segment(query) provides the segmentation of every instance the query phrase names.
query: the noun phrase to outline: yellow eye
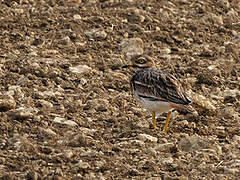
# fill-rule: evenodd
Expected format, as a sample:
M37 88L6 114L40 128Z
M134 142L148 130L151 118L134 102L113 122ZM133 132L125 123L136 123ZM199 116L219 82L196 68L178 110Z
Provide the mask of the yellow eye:
M146 60L142 58L138 58L140 59L137 59L137 63L142 64L146 63Z

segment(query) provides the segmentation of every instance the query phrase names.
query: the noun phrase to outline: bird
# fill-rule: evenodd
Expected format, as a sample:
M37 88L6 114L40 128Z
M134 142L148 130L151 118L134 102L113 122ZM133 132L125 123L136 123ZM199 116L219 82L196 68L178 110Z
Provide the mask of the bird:
M145 54L139 54L134 56L130 59L130 63L123 65L122 68L134 68L138 69L133 75L130 80L131 89L136 98L144 108L151 112L152 116L152 121L154 130L158 129L157 128L156 123L156 114L161 114L165 112L168 112L165 125L163 130L166 135L172 111L173 109L185 111L193 113L197 113L195 109L191 105L191 99L187 95L179 80L172 75L161 70L156 68L154 61L149 55Z

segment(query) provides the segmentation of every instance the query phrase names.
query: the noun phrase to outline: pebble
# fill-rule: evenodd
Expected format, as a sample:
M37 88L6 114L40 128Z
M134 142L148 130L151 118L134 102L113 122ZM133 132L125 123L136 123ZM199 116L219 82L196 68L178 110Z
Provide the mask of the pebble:
M16 85L12 86L9 87L7 92L6 93L6 94L11 95L16 99L22 99L24 97L24 93L22 92L22 88L19 86L14 86Z
M189 91L190 96L193 102L196 103L196 104L204 109L212 111L215 111L216 109L216 108L210 100L204 96L196 93L194 93L191 91Z
M225 167L223 168L224 170L224 174L235 174L239 173L240 169L239 171L239 168L231 168Z
M0 99L0 111L4 111L2 112L7 111L8 111L15 108L16 107L16 103L14 99L8 98L10 99Z
M47 50L42 51L42 56L45 57L51 57L55 55L59 54L59 51L51 49Z
M167 157L169 158L164 158L162 161L163 164L167 165L171 165L174 161L172 157Z
M70 37L68 36L65 37L60 40L60 43L63 45L68 45L71 41Z
M52 129L48 128L43 128L39 127L39 131L45 134L46 136L51 137L56 137L57 135Z
M236 113L233 107L231 106L227 106L229 107L226 107L222 109L221 108L221 113L224 117L229 118L230 118L236 114Z
M234 159L236 160L232 160L224 164L228 165L226 166L235 167L240 167L240 159Z
M84 73L86 73L92 70L92 68L86 65L80 65L73 67L69 67L69 70L73 73L79 74Z
M239 142L240 144L240 136L236 135L234 135L233 138L233 140Z
M20 108L12 110L11 109L8 113L8 116L12 118L13 119L22 120L26 120L30 118L31 116L32 118L33 113L32 115L33 110L32 108L28 108L20 107Z
M94 121L89 117L85 117L84 120L89 123Z
M151 157L155 157L157 155L157 151L153 148L148 148L147 150L146 148L146 152L145 150L146 154L147 154L151 156Z
M65 157L69 158L69 159L73 157L74 154L71 150L67 149L69 150L64 150L63 153Z
M195 150L207 149L207 148L209 145L209 143L205 140L199 137L194 135L195 136L191 136L183 138L179 141L178 145L182 150L187 152Z
M163 144L159 144L154 147L155 150L160 151L166 152L171 151L169 150L175 146L173 143L165 143Z
M45 109L50 109L54 106L53 105L52 103L45 100L38 100L38 104L42 107L47 108Z
M225 97L229 97L227 96L233 97L240 96L240 90L236 89L230 89L228 88L224 90L223 95Z
M84 34L89 38L93 40L94 39L102 39L100 40L106 39L107 35L107 33L103 30L99 28L95 29L94 29L87 31L86 30Z
M138 38L126 38L121 41L120 46L122 50L122 51L126 56L127 59L129 59L134 55L138 54L142 54L143 52L143 43L142 39Z
M158 140L157 138L147 134L139 134L138 137L138 139L143 141L146 142L147 141L156 143Z
M74 20L77 21L82 19L80 15L79 14L75 14L73 17Z
M85 109L93 108L98 111L107 111L107 107L109 107L109 105L110 105L108 100L106 99L99 98L99 99L88 100L87 102L84 106Z
M56 93L52 91L46 91L42 92L43 94L43 96L55 97L55 95L57 92Z
M76 122L69 120L64 119L66 118L56 117L55 117L53 121L53 123L64 125L71 126L77 126L78 124Z
M81 169L86 169L90 168L90 165L86 162L84 162L81 160L80 159L78 163L73 166L76 167L77 167Z

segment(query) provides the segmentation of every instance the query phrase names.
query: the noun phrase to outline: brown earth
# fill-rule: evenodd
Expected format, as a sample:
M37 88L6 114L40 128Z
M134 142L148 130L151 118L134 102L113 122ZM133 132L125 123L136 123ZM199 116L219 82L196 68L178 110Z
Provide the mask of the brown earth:
M132 0L43 0L39 1L29 0L1 0L0 6L0 179L152 179L239 179L240 175L240 21L240 0L205 0L201 1L189 0L144 0L140 1ZM154 132L149 113L142 109L131 94L129 84L132 71L117 68L127 62L120 45L123 40L132 38L139 38L143 41L144 52L154 58L158 67L168 71L180 79L194 100L199 116L177 112L173 113L168 134L163 135L164 115L158 118L158 131Z

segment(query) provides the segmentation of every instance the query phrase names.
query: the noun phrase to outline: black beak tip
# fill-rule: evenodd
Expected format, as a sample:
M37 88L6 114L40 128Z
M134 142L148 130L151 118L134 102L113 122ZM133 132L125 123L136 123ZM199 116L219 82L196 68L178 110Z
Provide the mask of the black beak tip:
M130 66L128 65L124 65L120 67L123 69L124 68L128 68Z

